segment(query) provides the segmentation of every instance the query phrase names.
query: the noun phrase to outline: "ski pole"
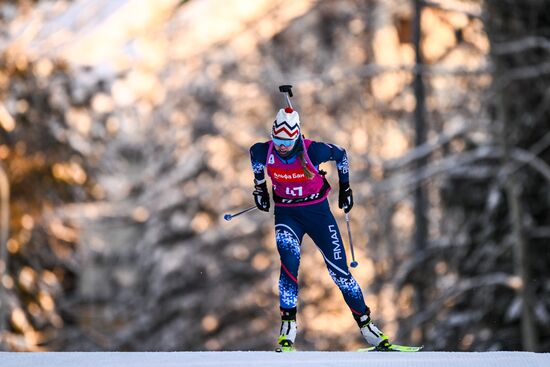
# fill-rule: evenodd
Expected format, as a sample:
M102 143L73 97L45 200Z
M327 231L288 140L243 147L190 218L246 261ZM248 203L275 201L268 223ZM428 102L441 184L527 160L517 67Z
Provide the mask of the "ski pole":
M358 262L355 259L354 250L352 241L352 237L350 227L349 217L349 213L345 213L345 217L347 228L348 233L349 237L349 241L352 257L352 261L350 264L351 267L354 268L358 266Z
M224 214L224 218L226 221L230 221L233 218L246 213L255 209L257 209L257 207L256 206L252 206L239 212L234 214Z
M279 91L284 94L288 107L293 108L290 99L290 97L293 97L292 89L292 85L282 85L280 86L279 87Z

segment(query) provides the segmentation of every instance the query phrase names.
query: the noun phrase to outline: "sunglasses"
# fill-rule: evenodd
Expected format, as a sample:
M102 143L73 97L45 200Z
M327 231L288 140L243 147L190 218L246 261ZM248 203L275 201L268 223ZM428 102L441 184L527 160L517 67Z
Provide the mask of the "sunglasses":
M296 143L297 139L290 139L292 140L286 139L281 139L273 137L272 136L272 140L275 145L280 146L290 147Z

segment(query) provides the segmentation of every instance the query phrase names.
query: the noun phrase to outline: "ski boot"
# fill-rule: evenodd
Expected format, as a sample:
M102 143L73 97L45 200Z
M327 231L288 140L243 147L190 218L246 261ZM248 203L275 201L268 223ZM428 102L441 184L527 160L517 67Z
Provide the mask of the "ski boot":
M388 337L375 325L371 321L369 313L359 316L354 316L355 319L365 340L371 345L374 346L374 349L380 351L390 351L391 344Z
M280 335L278 338L277 342L279 346L276 348L276 352L291 352L296 351L294 344L297 332L296 315L296 308L292 309L281 309L281 315L282 319L280 331Z

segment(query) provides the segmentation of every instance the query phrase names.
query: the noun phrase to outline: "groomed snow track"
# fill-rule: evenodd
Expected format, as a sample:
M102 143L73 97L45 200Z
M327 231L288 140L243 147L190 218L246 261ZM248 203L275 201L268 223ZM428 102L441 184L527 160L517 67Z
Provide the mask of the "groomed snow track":
M74 352L20 353L0 352L0 366L5 367L149 367L192 367L196 366L247 367L256 366L260 367L331 366L338 367L357 366L380 367L533 367L550 367L550 353L508 352L441 352L391 353L371 352L367 353L349 352L300 352L279 354L274 352Z

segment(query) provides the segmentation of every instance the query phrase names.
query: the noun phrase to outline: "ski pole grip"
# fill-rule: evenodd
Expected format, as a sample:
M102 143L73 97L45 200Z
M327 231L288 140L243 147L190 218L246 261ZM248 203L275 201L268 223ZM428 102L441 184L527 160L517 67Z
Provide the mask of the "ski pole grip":
M282 93L287 93L289 97L293 97L292 89L292 85L282 85L280 86L279 87L279 91Z

